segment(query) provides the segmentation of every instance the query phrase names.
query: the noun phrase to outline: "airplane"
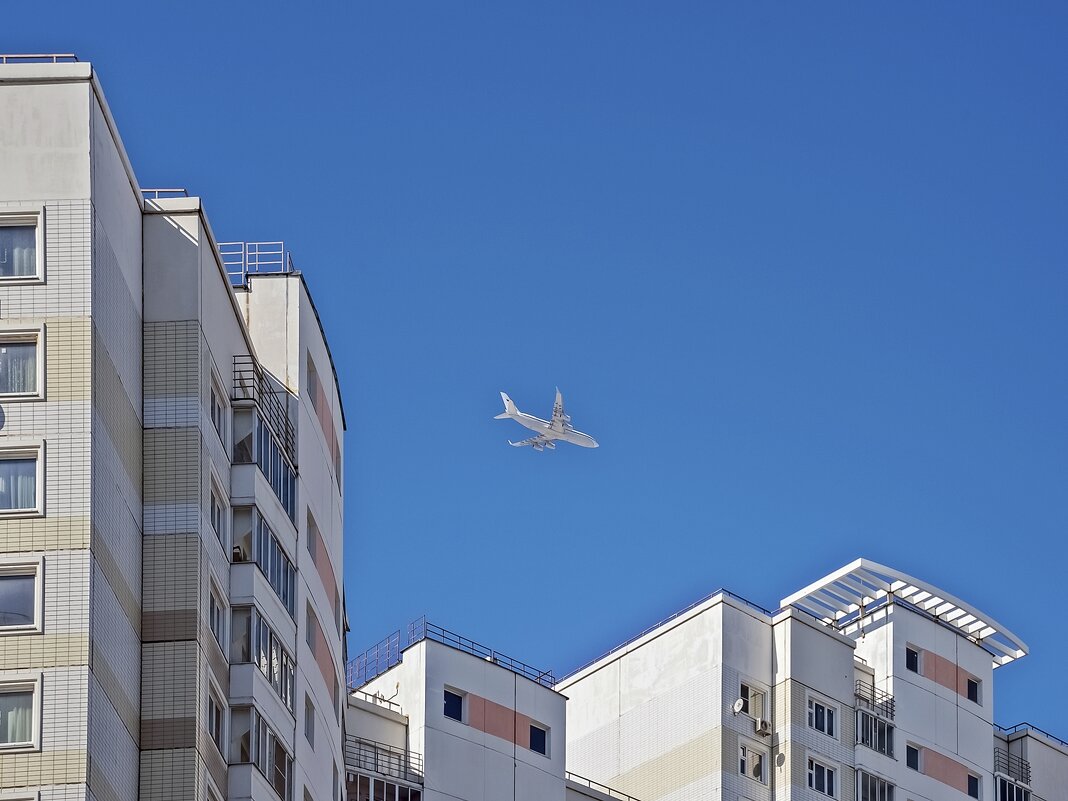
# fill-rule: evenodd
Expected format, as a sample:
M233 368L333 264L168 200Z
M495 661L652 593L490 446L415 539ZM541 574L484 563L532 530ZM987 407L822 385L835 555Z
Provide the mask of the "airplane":
M529 429L537 432L537 436L518 442L508 441L514 447L532 446L536 451L542 451L546 448L554 451L557 441L567 442L588 448L597 448L598 444L592 437L573 428L570 416L565 414L561 392L557 389L551 422L521 412L506 393L500 392L506 410L493 419L512 419Z

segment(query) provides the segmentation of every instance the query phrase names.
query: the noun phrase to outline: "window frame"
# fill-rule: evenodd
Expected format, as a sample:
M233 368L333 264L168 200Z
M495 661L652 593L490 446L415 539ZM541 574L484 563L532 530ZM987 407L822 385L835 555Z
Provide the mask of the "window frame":
M35 326L26 326L22 325L8 327L0 324L0 348L7 342L17 343L34 342L36 353L36 387L33 392L17 393L6 393L0 392L0 400L11 402L39 401L45 399L45 379L46 375L45 364L46 355L45 338L45 324Z
M840 786L840 767L830 765L826 761L808 755L806 767L806 784L808 788L821 795L835 799L839 798ZM832 777L830 783L833 787L832 792L818 789L815 785L815 766L822 768L824 772L824 784L826 789L828 776Z
M906 652L905 657L905 665L906 671L915 673L918 675L923 675L922 653L922 649L907 644L905 647ZM910 653L915 654L916 668L909 667L909 657Z
M835 740L839 740L840 722L841 717L839 705L828 702L825 698L810 694L807 699L806 710L806 718L808 727L822 734ZM821 706L824 711L824 729L815 725L816 712L814 706ZM831 731L827 731L828 725L829 719Z
M34 609L33 622L20 625L0 625L0 636L13 635L23 635L29 633L43 633L43 627L44 557L26 558L19 556L0 557L0 576L25 576L32 575L34 579L34 588L33 597Z
M739 696L744 702L741 712L754 720L769 720L768 709L768 690L758 683L743 677L739 679ZM761 699L761 711L759 715L753 714L752 702L755 695ZM743 688L749 692L743 692Z
M0 681L0 694L25 692L29 690L32 694L31 699L31 740L17 743L0 743L0 754L40 751L41 745L42 712L43 708L42 699L42 672L15 674Z
M41 205L10 207L0 209L0 227L33 227L35 231L35 274L26 276L0 276L0 285L13 285L42 284L46 282L45 233L45 207Z
M894 759L894 743L896 727L894 723L868 710L862 709L856 709L856 744ZM872 742L864 742L863 737L865 727L863 721L866 717L872 720L871 726ZM885 728L885 736L884 740L888 747L886 751L876 747L879 739L877 735L880 727Z
M768 782L768 768L769 752L764 748L757 746L746 740L739 740L739 775L766 786ZM750 772L750 757L759 757L760 771L759 779Z
M965 684L965 696L967 700L982 707L982 681L972 676L967 676ZM971 691L973 685L975 688L975 694L973 699Z
M968 787L965 794L975 799L981 799L982 795L982 777L969 771L967 773ZM972 781L974 779L976 791L974 795L972 794L971 789Z
M214 683L209 683L207 695L207 711L205 725L209 738L215 745L223 759L227 760L226 747L229 741L229 734L227 726L229 715L229 705L221 699L226 697L215 687ZM220 739L216 739L212 721L212 710L217 710L216 722Z
M856 794L858 801L863 801L863 792L862 788L864 777L868 778L869 788L874 782L876 789L876 795L879 796L879 789L883 790L882 797L888 801L894 801L895 793L897 786L890 780L884 777L861 768L857 768L856 773Z
M35 470L35 506L31 508L7 509L0 508L0 518L22 518L43 517L45 513L45 481L46 477L45 464L45 440L15 440L0 446L0 461L32 458L36 461Z
M213 637L229 662L228 650L225 644L229 641L228 633L226 624L229 618L229 605L223 600L224 594L217 587L213 579L208 581L208 625Z
M468 707L467 698L467 693L446 685L443 689L443 717L461 724L466 724ZM448 714L444 705L446 698L446 693L460 698L460 717L456 718Z
M913 743L906 743L905 752L905 760L906 768L923 774L923 754L924 748ZM910 757L910 751L915 752L916 756L916 766L911 765L909 761Z
M550 727L532 720L529 722L530 732L531 735L535 729L541 731L544 735L544 751L539 751L533 747L533 738L531 737L528 741L529 746L528 750L550 759Z
M223 384L215 370L211 368L208 382L209 386L208 393L208 415L211 426L216 432L228 460L232 460L232 455L229 450L229 442L228 433L229 425L232 421L229 400L226 393L222 390ZM215 408L215 402L218 398L219 404L219 419L216 421Z
M315 706L309 694L305 691L304 700L305 698L304 721L304 735L313 751L315 748Z

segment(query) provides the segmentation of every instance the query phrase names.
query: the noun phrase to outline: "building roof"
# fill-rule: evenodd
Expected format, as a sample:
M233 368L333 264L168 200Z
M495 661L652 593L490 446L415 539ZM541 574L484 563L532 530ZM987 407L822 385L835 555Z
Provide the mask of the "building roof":
M782 607L795 606L838 628L843 628L875 608L900 600L956 630L991 653L995 667L1006 664L1029 653L1025 643L989 616L943 590L889 567L861 558L813 583L781 601Z

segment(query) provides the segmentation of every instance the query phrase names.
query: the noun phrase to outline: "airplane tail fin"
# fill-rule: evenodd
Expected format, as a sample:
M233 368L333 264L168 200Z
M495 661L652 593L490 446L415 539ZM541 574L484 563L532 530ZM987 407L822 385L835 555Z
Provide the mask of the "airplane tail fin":
M518 413L518 409L514 403L506 393L500 392L501 396L504 403L505 411L501 414L494 417L494 419L506 419Z

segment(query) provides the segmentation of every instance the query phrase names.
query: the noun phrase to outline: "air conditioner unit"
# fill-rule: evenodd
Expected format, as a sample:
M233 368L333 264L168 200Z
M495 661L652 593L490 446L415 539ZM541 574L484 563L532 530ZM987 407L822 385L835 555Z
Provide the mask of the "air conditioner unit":
M755 733L761 736L769 736L771 733L771 725L769 720L758 718L755 721Z

